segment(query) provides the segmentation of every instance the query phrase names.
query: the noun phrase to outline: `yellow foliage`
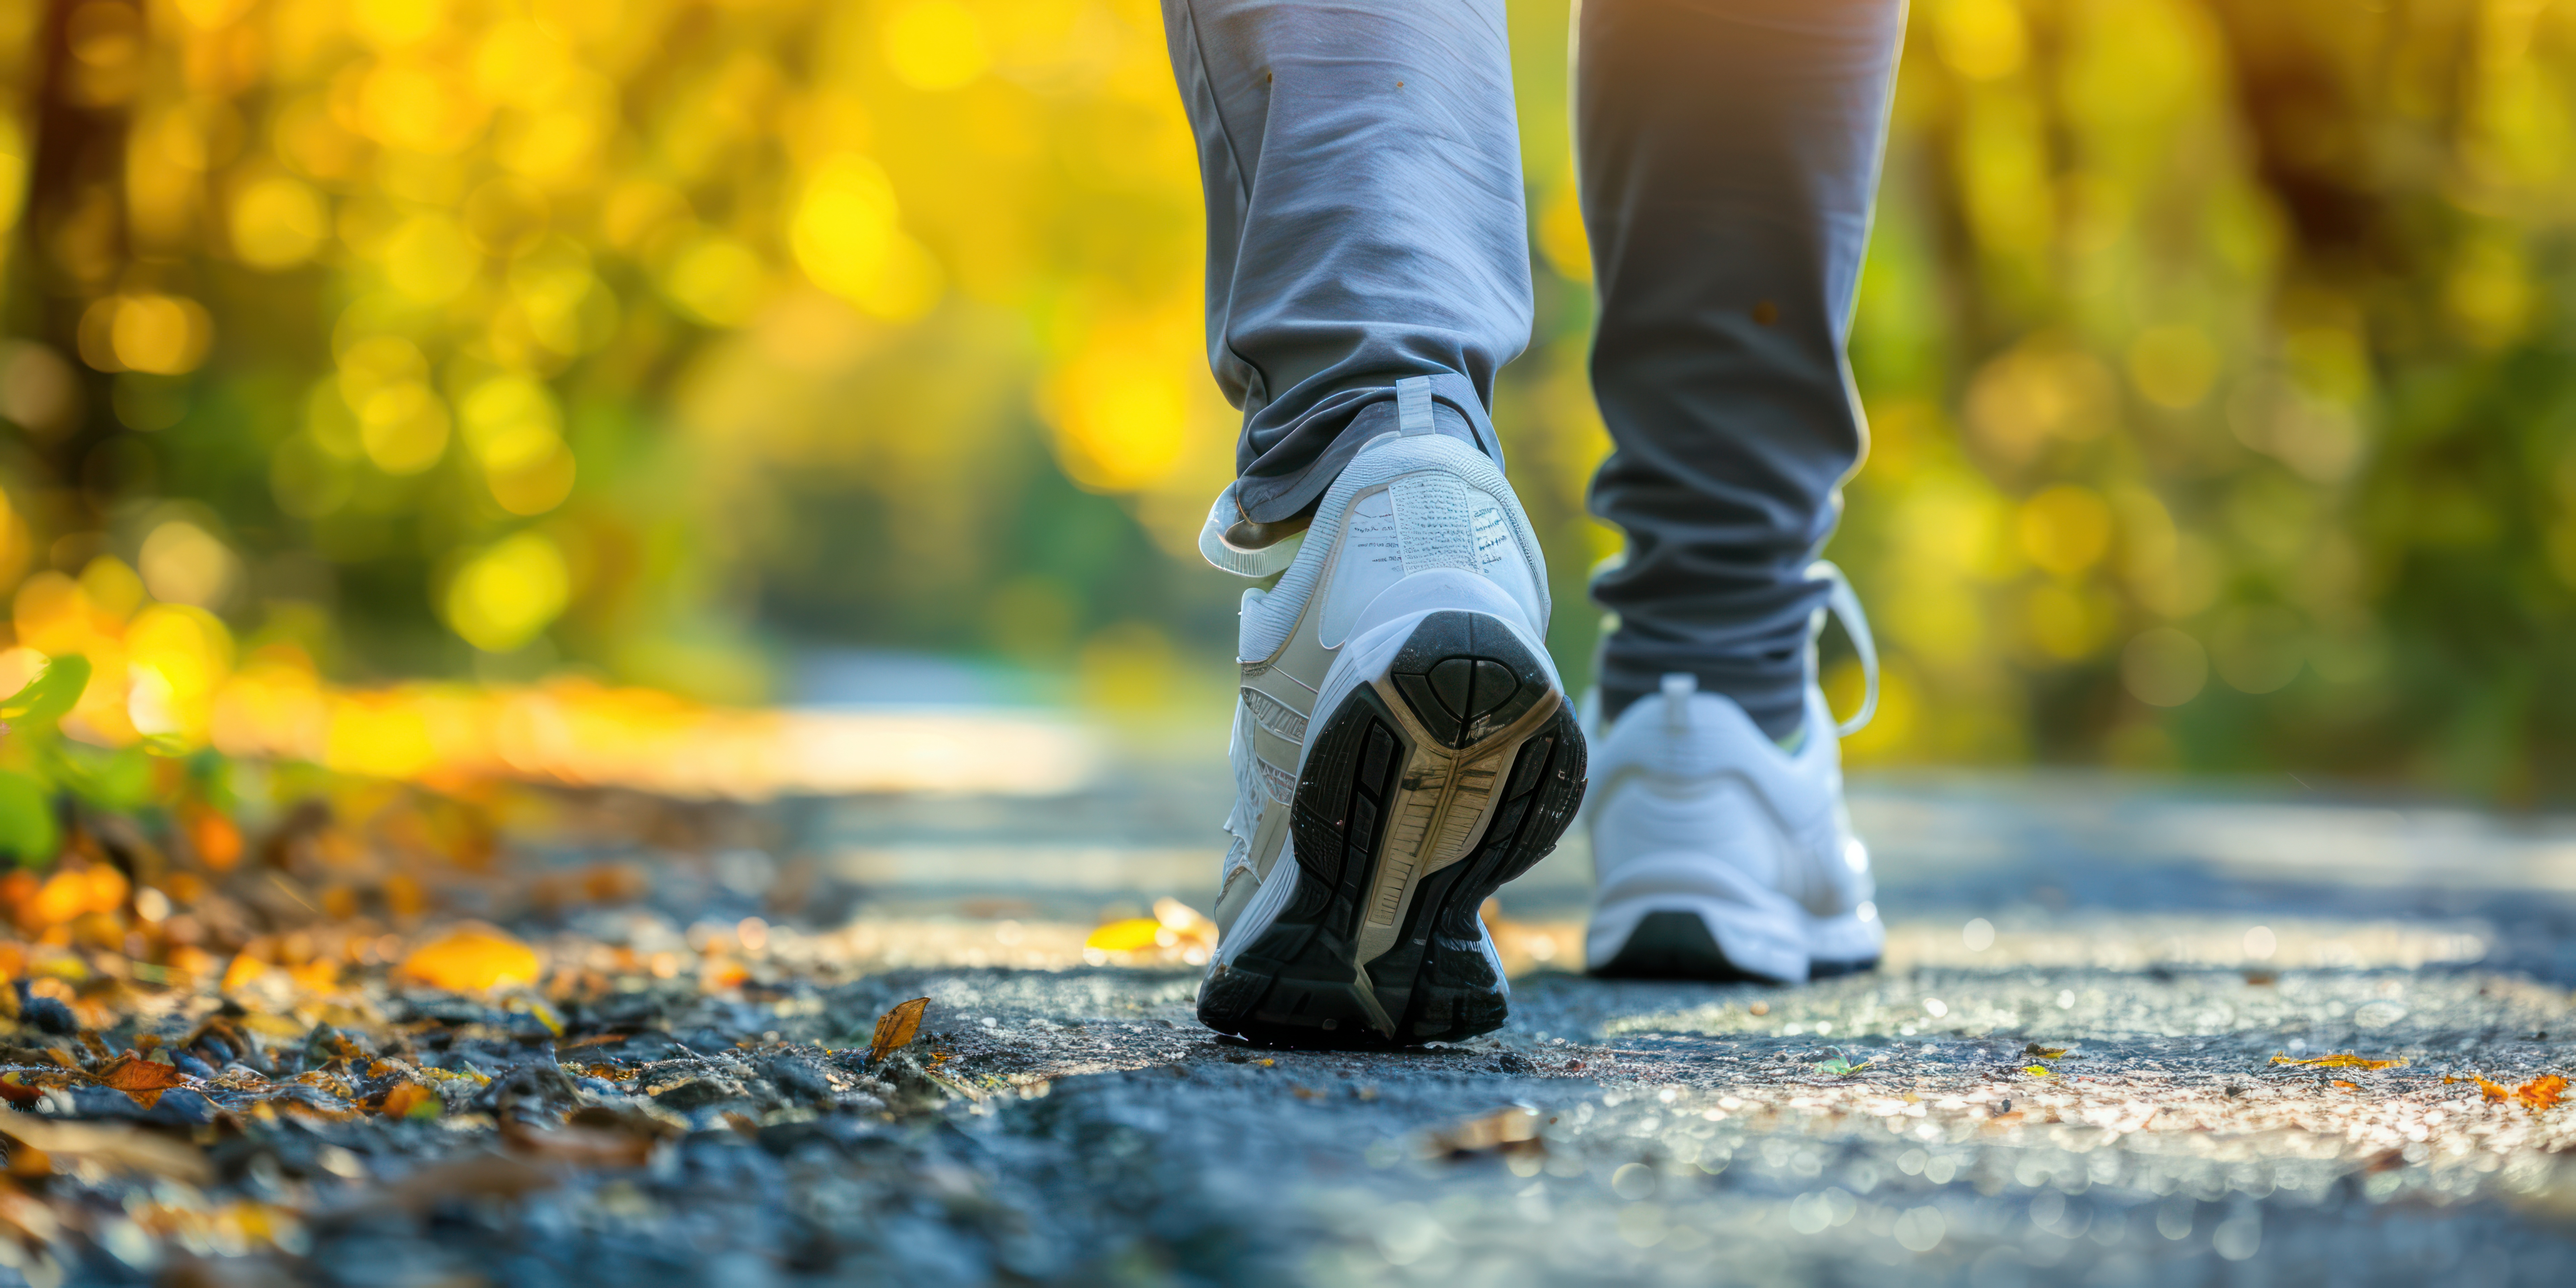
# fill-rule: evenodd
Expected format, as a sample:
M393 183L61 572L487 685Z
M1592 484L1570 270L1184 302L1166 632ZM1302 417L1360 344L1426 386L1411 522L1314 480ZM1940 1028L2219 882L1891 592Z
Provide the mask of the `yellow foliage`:
M542 534L526 532L505 540L471 559L454 577L446 597L447 620L457 633L478 648L496 653L513 651L535 637L562 612L570 598L570 576L559 550Z

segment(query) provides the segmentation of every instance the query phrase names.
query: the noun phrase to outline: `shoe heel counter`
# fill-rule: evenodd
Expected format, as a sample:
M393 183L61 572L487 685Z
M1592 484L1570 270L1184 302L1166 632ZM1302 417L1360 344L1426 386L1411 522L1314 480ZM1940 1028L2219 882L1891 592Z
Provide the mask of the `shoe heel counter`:
M1363 457L1384 452L1380 466L1390 471L1352 495L1339 517L1331 567L1321 589L1317 634L1329 649L1350 638L1356 612L1399 581L1448 568L1480 576L1501 588L1518 606L1518 616L1543 637L1550 617L1543 558L1508 483L1484 456L1454 439L1388 436L1363 451Z

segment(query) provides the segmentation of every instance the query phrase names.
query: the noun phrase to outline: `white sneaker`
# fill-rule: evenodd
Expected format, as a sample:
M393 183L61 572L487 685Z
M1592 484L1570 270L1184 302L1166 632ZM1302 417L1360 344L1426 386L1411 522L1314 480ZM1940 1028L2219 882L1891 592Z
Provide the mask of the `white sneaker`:
M1875 966L1884 944L1866 847L1853 833L1844 801L1838 738L1866 724L1876 702L1876 659L1865 618L1840 570L1820 561L1809 575L1833 583L1829 604L1860 648L1869 685L1862 712L1839 728L1813 680L1808 685L1804 733L1791 752L1769 737L1730 698L1697 692L1694 676L1664 676L1661 694L1635 701L1599 740L1597 779L1586 806L1595 863L1596 901L1587 939L1587 967L1599 975L1718 980L1750 978L1791 983ZM1820 609L1810 633L1809 674L1814 674L1814 642L1826 612Z
M1470 445L1434 432L1428 380L1399 382L1399 433L1384 435L1355 456L1321 501L1304 535L1250 550L1225 540L1235 507L1222 496L1201 544L1213 564L1249 577L1285 572L1272 588L1246 590L1241 608L1241 697L1230 747L1239 790L1216 919L1222 936L1199 993L1199 1018L1216 1030L1279 1044L1415 1043L1471 1037L1503 1024L1509 989L1478 912L1484 900L1551 850L1581 802L1584 778L1583 738L1543 642L1549 609L1543 563L1533 533L1500 469Z

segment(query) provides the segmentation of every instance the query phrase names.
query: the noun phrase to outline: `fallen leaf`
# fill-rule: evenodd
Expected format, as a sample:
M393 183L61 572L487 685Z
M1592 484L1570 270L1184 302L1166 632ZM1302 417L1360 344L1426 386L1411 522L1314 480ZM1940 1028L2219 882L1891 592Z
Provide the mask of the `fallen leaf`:
M1869 1067L1871 1062L1867 1061L1853 1063L1842 1057L1835 1057L1812 1066L1816 1072L1830 1076L1848 1076L1859 1072Z
M558 1182L552 1174L527 1162L496 1153L480 1153L426 1166L383 1188L368 1206L383 1206L422 1211L446 1200L461 1197L490 1197L514 1199L532 1191L551 1187Z
M891 1053L909 1044L916 1035L929 1003L927 996L900 1003L882 1015L875 1025L867 1061L872 1064L882 1060Z
M116 1058L95 1074L98 1084L124 1092L141 1107L148 1109L155 1107L164 1090L185 1084L187 1076L171 1065L140 1059L129 1053Z
M1429 1132L1427 1142L1433 1154L1457 1157L1498 1151L1507 1154L1544 1152L1545 1144L1537 1135L1537 1111L1521 1106L1511 1106Z
M2541 1075L2517 1087L2515 1095L2526 1108L2535 1113L2543 1111L2559 1103L2568 1084L2566 1077L2556 1075Z
M381 1103L379 1110L385 1117L397 1119L427 1119L437 1117L443 1108L443 1101L433 1090L419 1084L406 1082L397 1085L388 1092Z
M491 926L465 925L414 949L403 961L399 974L428 987L453 992L486 992L497 988L534 983L541 969L537 953L526 944Z
M2377 1070L2403 1066L2408 1063L2404 1058L2372 1059L2349 1053L2343 1053L2311 1058L2292 1058L2283 1053L2279 1053L2270 1059L2272 1064L2326 1068L2357 1068L2365 1070Z
M2053 1060L2062 1058L2067 1055L2068 1048L2045 1048L2034 1042L2026 1043L2025 1054L2044 1060Z
M1157 947L1158 938L1168 930L1161 921L1154 918L1128 918L1106 923L1098 927L1085 938L1083 948L1116 953L1134 952Z
M55 1122L12 1111L0 1113L0 1134L53 1157L89 1161L114 1171L158 1176L200 1186L211 1183L214 1173L203 1153L194 1146L139 1128L89 1122Z
M53 1170L53 1163L49 1155L33 1146L21 1144L17 1149L11 1151L8 1160L8 1173L19 1180L34 1180L50 1175Z
M2501 1102L2511 1098L2514 1094L2512 1089L2480 1077L2474 1080L2485 1098L2492 1102Z
M2040 1065L2031 1065L2023 1067L2021 1072L2030 1075L2043 1078L2056 1076L2052 1070Z
M187 1081L187 1076L172 1065L141 1059L130 1053L117 1058L94 1074L98 1084L130 1093L157 1091L182 1085Z
M642 1166L649 1161L656 1138L613 1128L574 1124L559 1128L539 1128L508 1118L500 1127L501 1140L513 1155L585 1168Z
M2330 1085L2350 1091L2358 1092L2361 1088L2356 1084L2348 1081L2338 1080L2333 1080Z

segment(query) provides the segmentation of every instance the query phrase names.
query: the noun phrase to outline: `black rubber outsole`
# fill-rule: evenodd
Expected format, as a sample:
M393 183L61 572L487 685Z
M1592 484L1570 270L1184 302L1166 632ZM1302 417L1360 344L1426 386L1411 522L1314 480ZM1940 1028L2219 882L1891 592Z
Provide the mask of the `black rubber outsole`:
M1475 851L1416 883L1395 945L1368 963L1354 962L1368 892L1373 890L1400 775L1416 747L1375 685L1362 684L1314 732L1291 809L1297 882L1287 906L1246 950L1212 968L1200 991L1198 1017L1213 1029L1270 1045L1298 1047L1382 1047L1464 1039L1499 1028L1508 1014L1506 987L1482 949L1481 905L1492 893L1552 851L1582 800L1586 749L1569 703L1563 703L1523 741L1486 806L1491 818ZM1424 618L1389 665L1389 679L1416 722L1451 750L1471 747L1510 727L1554 692L1545 666L1500 623L1475 612L1443 611ZM1356 982L1364 964L1369 988Z
M1742 970L1729 959L1699 914L1681 910L1662 910L1646 913L1613 959L1589 973L1605 978L1723 983L1746 982L1778 984L1777 978ZM1877 958L1848 962L1810 961L1810 981L1871 970L1879 964Z

